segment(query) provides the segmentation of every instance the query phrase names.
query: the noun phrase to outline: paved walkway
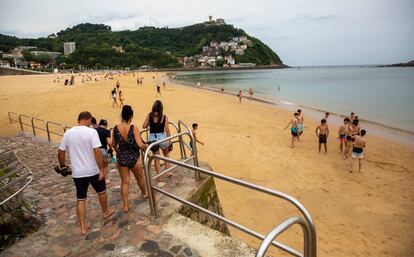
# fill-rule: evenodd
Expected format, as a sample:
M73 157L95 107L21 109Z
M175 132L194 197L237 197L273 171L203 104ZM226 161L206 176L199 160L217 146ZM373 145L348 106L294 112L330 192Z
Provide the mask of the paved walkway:
M95 193L90 189L87 202L87 221L90 226L87 236L81 236L75 210L75 188L71 177L62 177L53 171L53 166L57 164L57 144L53 143L24 134L14 136L0 139L0 147L14 151L18 158L31 169L35 177L34 181L23 193L24 198L34 205L36 212L42 214L45 219L45 225L38 231L19 241L7 249L0 253L0 256L95 256L154 256L178 257L199 256L197 252L181 242L162 229L168 218L180 205L176 202L163 196L159 197L159 208L162 218L156 220L150 215L148 202L140 199L140 192L131 174L130 195L130 202L133 206L127 214L121 211L122 203L120 196L120 179L115 167L111 165L109 177L111 182L108 186L108 195L111 206L116 206L117 210L110 219L103 220L99 204ZM183 196L190 196L206 179L198 183L194 181L192 172L184 170L178 170L174 176L158 184L163 188Z

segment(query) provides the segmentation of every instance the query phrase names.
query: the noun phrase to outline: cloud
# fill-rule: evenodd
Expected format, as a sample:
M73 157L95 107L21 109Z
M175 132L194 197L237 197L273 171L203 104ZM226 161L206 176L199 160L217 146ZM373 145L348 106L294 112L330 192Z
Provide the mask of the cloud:
M321 15L305 14L301 14L292 20L301 21L320 22L327 22L336 21L340 19L340 16L334 15Z

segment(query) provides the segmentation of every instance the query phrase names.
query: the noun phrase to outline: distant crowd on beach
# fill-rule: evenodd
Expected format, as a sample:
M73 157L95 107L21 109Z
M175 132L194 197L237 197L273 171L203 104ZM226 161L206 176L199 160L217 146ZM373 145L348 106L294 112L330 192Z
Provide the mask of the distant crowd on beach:
M340 125L338 131L339 149L345 159L353 158L350 165L350 172L352 173L356 162L358 162L358 171L361 172L363 155L366 144L365 136L367 131L361 128L358 115L357 117L352 111L349 116L344 118L342 123ZM301 110L299 108L293 115L293 117L286 126L285 131L290 125L291 139L290 147L294 148L296 142L300 142L300 138L304 131L304 118ZM329 112L325 112L325 117L321 119L320 124L316 127L315 132L319 144L318 147L319 153L321 153L321 147L324 147L325 154L327 154L327 143L330 132L328 124Z

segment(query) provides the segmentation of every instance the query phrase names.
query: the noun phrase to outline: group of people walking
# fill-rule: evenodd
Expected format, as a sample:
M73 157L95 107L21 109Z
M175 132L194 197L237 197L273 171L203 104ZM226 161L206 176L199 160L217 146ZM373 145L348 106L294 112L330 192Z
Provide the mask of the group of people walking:
M158 100L154 102L151 110L146 117L143 124L143 128L149 128L149 135L148 142L144 142L141 138L139 128L132 123L134 112L131 106L127 105L123 106L121 114L121 122L113 127L112 136L107 128L108 124L107 120L101 119L98 126L91 128L93 115L89 112L81 112L78 117L78 125L71 128L64 135L58 151L59 166L55 170L65 176L68 169L66 165L65 155L68 150L71 162L72 174L76 189L77 197L76 211L79 218L82 235L86 234L88 229L85 221L86 211L85 201L87 197L88 188L90 184L99 196L99 201L101 205L104 219L108 218L114 213L115 209L108 206L106 190L106 179L108 172L107 166L111 159L112 151L116 151L117 167L121 180L121 196L123 203L123 211L128 212L130 208L128 197L130 178L130 171L133 174L142 193L142 198L147 199L148 195L144 180L144 176L140 156L140 150L146 150L150 143L164 139L170 135L168 118L163 111L163 103ZM165 157L169 157L169 153L172 149L171 139L159 144L159 147L150 150L155 154L159 154L161 149ZM159 160L155 160L155 169L158 175L161 169ZM165 161L165 169L169 168L169 163ZM172 174L167 173L165 177L170 177Z
M358 170L361 171L362 165L363 154L366 143L364 136L366 135L366 130L360 128L359 118L352 112L349 117L345 117L338 130L339 147L344 159L348 159L351 155L352 159L350 170L352 172L356 162L358 162ZM286 126L285 131L290 125L291 135L291 142L290 147L294 148L296 142L299 142L304 130L304 118L301 110L299 109L294 113L293 117ZM324 146L325 154L327 153L327 141L330 131L329 132L328 121L329 114L327 111L324 117L316 128L315 133L319 144L318 146L320 154L322 145Z

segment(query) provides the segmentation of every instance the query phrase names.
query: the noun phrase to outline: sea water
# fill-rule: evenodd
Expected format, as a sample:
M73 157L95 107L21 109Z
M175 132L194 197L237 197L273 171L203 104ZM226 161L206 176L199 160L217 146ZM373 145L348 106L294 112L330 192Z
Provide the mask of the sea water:
M195 85L199 82L205 86L222 88L226 91L235 91L242 90L244 95L248 97L248 89L252 88L254 95L268 100L272 102L304 106L314 109L331 112L341 115L348 115L353 111L362 120L368 121L407 131L414 132L414 68L358 66L349 66L347 67L302 67L285 69L257 70L202 71L180 72L176 74L177 78L185 83Z

